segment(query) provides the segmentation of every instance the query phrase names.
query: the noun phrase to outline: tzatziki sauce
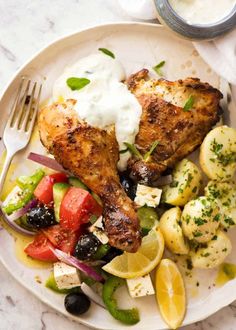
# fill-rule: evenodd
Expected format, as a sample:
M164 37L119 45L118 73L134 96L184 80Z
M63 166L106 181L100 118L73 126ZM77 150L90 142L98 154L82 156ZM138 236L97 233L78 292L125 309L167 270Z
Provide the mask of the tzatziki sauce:
M198 24L202 25L215 23L219 21L228 15L233 9L236 4L236 0L168 0L171 6L177 14L186 20L188 24Z
M79 117L90 125L102 129L106 129L115 124L115 132L117 141L119 145L119 150L127 149L123 142L135 143L135 137L139 130L139 124L142 111L141 106L134 95L129 91L126 85L122 82L125 78L125 72L123 67L118 60L102 53L92 54L79 60L74 64L66 68L64 72L56 81L53 87L53 100L56 102L68 99L73 99L77 100L75 107ZM90 81L86 86L79 90L72 90L67 84L67 79L72 77L86 78ZM120 159L118 163L119 170L126 170L127 162L130 156L130 152L120 153Z

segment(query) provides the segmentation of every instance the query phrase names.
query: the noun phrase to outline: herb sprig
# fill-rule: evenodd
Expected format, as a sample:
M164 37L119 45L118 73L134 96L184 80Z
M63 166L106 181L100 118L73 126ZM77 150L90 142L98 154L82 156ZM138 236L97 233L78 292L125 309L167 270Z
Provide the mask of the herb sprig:
M166 61L161 61L161 62L154 66L153 69L159 76L163 76L163 72L162 72L161 68L165 65Z
M146 162L148 162L149 161L152 154L158 145L159 143L159 141L154 141L151 146L149 150L142 156L142 155L139 151L134 144L131 144L127 142L124 142L124 144L131 153L132 154L136 157ZM123 149L122 151L119 153L123 153Z
M114 53L113 53L109 50L105 48L99 48L98 50L111 57L114 59L115 59L115 57Z

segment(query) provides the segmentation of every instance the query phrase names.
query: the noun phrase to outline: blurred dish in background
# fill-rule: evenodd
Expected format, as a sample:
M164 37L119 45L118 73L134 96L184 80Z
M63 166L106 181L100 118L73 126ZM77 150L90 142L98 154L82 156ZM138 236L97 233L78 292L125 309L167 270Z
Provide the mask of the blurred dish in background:
M236 25L236 0L217 0L219 1L209 0L154 0L156 7L159 20L166 25L172 30L182 36L194 40L211 40L233 29Z
M204 24L202 25L218 22L223 19L232 12L234 7L236 4L236 0L204 0L169 0L170 4L177 14L186 20L188 24Z

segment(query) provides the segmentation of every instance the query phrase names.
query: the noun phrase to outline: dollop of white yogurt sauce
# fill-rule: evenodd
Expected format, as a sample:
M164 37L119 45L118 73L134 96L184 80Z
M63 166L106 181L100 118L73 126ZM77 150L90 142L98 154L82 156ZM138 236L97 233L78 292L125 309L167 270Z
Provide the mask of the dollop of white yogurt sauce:
M119 146L119 150L127 149L123 142L134 143L135 137L139 130L139 125L142 109L136 98L128 89L126 85L122 82L125 78L125 72L123 67L119 61L99 52L98 54L92 54L79 60L73 65L66 68L64 72L56 81L53 88L53 100L56 102L61 100L72 99L78 100L75 107L79 117L87 122L89 125L103 129L108 129L111 125L115 125L115 133ZM67 79L72 77L85 78L90 79L90 83L81 89L73 91L67 84ZM127 152L120 155L120 159L118 163L118 168L123 171L126 167L131 153Z
M214 23L221 20L229 14L233 9L236 3L236 0L169 0L170 4L177 14L183 18L190 24L205 24Z

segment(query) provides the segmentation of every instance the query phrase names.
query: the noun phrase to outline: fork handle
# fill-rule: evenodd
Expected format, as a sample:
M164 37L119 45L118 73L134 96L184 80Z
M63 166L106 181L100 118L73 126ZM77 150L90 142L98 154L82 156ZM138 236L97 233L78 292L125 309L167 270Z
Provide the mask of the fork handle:
M15 155L12 153L7 152L6 158L4 162L2 170L0 176L0 194L1 196L4 184L5 179L10 165L13 157Z

